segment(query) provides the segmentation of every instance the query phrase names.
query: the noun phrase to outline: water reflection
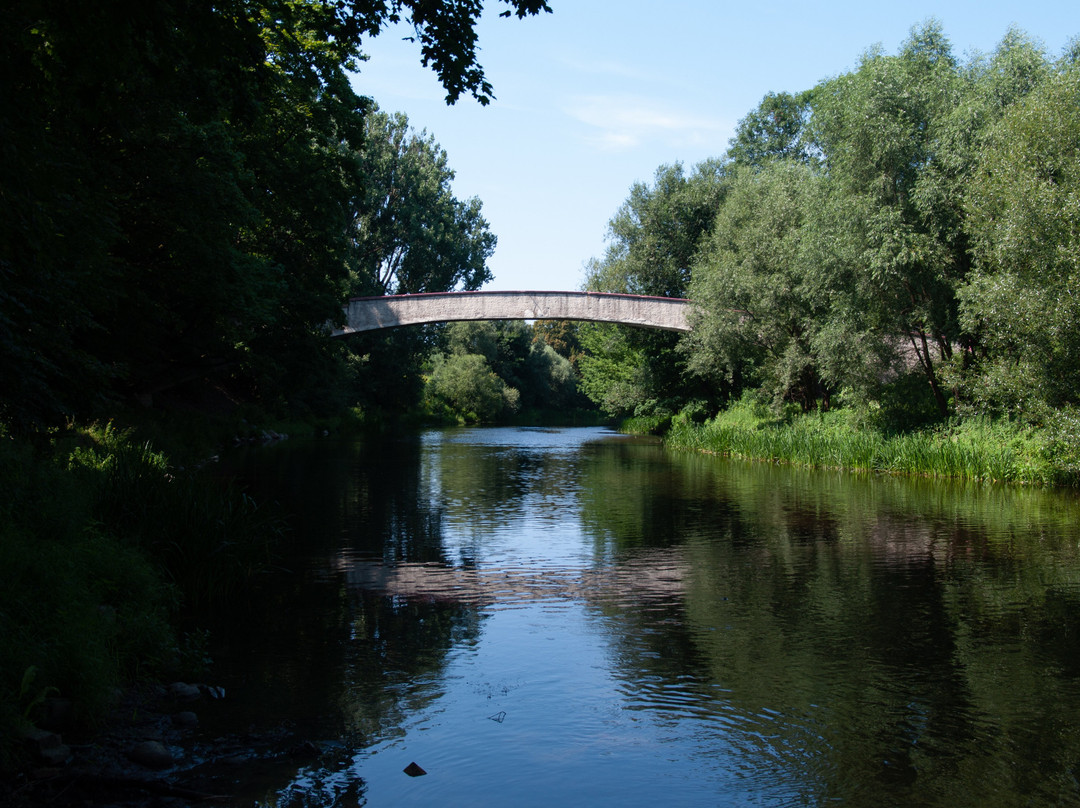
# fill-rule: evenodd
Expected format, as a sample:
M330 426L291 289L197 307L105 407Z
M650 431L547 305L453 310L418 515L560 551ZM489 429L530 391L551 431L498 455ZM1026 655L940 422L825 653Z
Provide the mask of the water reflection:
M746 761L768 762L771 777L790 781L792 793L815 804L832 799L861 803L873 796L900 804L1021 804L1032 798L1054 804L1077 796L1074 768L1080 757L1075 728L1078 594L1077 544L1070 497L1012 489L957 487L884 478L795 473L765 465L727 465L691 455L628 465L626 457L643 449L617 444L598 451L636 469L637 483L622 490L610 484L611 464L599 456L589 473L605 482L584 487L597 496L585 502L586 520L597 543L633 548L660 527L678 536L691 577L685 593L685 614L659 625L639 611L621 613L618 633L626 689L640 689L642 702L668 708L668 687L681 704L687 685L675 673L693 670L695 682L724 690L724 701L703 699L722 712L717 726L725 742L742 745Z
M800 804L990 805L1059 804L1077 801L1080 574L1075 497L1054 492L800 471L665 451L654 442L627 439L593 430L454 430L380 442L290 446L252 458L252 480L283 498L300 515L293 549L268 585L257 615L239 615L222 660L251 705L286 704L315 731L342 739L341 752L314 767L281 769L282 784L256 799L264 804ZM419 757L429 776L409 780L400 769Z

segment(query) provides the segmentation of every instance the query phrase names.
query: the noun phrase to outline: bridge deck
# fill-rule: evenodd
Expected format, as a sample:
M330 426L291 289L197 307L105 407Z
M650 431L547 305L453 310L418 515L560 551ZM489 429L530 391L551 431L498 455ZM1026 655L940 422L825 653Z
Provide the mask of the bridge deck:
M491 292L454 292L355 298L345 306L346 326L333 331L333 336L346 336L352 333L409 325L453 321L492 320L575 320L620 323L640 327L684 332L692 329L689 323L689 301L683 299L589 292L531 291L495 291Z

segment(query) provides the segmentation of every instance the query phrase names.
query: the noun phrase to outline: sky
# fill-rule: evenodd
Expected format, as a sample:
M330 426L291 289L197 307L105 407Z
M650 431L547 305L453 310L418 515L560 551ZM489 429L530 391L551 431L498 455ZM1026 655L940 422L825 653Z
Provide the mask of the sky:
M497 17L505 3L489 0L478 30L481 62L496 97L486 108L467 96L450 107L433 71L420 66L419 45L405 41L409 28L390 29L363 46L369 57L353 80L358 93L372 97L385 112L405 112L413 129L427 131L448 154L456 198L478 197L498 245L488 264L494 277L485 290L577 290L582 288L586 261L604 256L608 225L636 182L651 184L658 167L680 162L688 173L702 160L723 155L738 122L770 92L800 92L825 79L857 68L861 56L874 45L895 54L914 26L937 19L960 60L992 51L1012 26L1029 34L1054 58L1080 33L1080 4L1074 0L1033 0L1008 3L984 0L925 0L814 3L779 0L733 3L699 0L547 0L554 13L523 19Z

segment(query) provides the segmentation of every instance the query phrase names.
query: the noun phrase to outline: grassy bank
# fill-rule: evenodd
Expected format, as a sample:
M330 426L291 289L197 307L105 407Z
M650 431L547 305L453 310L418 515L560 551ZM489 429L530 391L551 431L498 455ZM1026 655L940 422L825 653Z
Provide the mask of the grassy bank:
M740 402L703 424L676 416L664 433L667 446L707 452L743 459L784 463L813 468L838 468L852 470L1031 484L1076 485L1080 479L1074 439L1066 422L1040 429L1010 421L973 418L909 432L891 434L875 426L868 414L844 409L828 412L783 417L750 402ZM663 431L667 424L638 419L623 425L626 431L647 432Z
M9 774L21 764L20 730L45 719L49 698L58 697L72 704L75 724L92 725L102 716L116 687L145 679L196 675L204 659L197 630L187 636L178 629L178 615L219 607L245 578L264 564L283 526L278 517L226 482L190 469L185 471L131 431L105 424L16 439L0 432L0 583L0 774Z

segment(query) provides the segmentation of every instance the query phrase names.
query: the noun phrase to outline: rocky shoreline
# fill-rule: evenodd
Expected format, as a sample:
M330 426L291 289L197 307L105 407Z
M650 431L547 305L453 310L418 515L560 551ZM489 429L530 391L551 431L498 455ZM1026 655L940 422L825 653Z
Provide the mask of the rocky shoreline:
M264 731L207 737L200 729L198 709L212 709L212 702L225 696L221 688L177 682L170 685L145 686L122 693L102 725L89 732L65 725L63 705L56 720L44 722L50 726L27 731L24 740L31 765L11 782L0 782L0 804L13 808L109 806L113 808L179 808L191 805L241 805L234 796L241 786L263 763L280 767L286 758L299 764L319 758L327 750L298 736L285 725Z

